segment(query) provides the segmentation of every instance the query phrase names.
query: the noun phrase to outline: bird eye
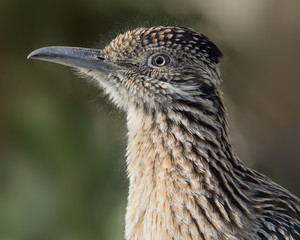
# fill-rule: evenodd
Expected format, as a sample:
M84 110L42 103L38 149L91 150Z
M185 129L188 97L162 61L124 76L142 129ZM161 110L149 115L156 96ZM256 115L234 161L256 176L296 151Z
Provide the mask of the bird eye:
M167 54L159 53L161 54L156 54L152 56L151 56L149 60L151 60L147 63L151 63L149 65L153 67L160 67L165 66L170 63L170 58Z

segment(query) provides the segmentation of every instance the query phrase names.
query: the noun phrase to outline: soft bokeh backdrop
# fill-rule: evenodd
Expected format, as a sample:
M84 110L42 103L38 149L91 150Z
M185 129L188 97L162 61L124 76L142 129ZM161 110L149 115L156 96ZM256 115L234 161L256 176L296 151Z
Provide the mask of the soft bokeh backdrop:
M115 109L97 87L79 78L67 67L38 61L26 60L26 56L36 48L52 45L64 45L88 47L103 46L119 33L137 26L162 25L182 25L192 27L213 39L224 53L222 68L224 97L229 113L229 122L232 141L241 159L251 166L263 172L296 194L300 195L299 173L300 161L300 22L300 2L296 0L158 0L154 1L138 0L75 0L71 1L53 0L1 0L0 5L0 240L75 240L122 239L128 182L127 183L125 166L126 130L124 113Z

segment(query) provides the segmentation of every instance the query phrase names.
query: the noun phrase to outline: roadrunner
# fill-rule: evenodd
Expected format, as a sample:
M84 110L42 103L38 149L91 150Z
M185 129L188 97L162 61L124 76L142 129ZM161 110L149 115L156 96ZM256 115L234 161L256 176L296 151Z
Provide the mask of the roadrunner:
M229 140L226 118L226 112L219 87L221 81L219 63L222 53L212 41L191 29L182 27L153 27L149 28L139 28L120 35L102 50L68 47L46 47L33 51L28 57L62 64L77 68L84 74L96 80L115 104L127 113L128 138L127 157L127 168L129 180L129 193L126 217L125 236L126 240L180 240L201 239L205 240L220 239L238 240L247 239L300 239L300 202L298 198L265 176L247 167L235 154Z

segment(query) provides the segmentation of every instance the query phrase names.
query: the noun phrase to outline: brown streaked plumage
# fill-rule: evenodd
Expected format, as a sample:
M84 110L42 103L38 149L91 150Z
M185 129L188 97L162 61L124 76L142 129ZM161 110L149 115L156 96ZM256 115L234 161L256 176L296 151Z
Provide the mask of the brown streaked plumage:
M39 49L31 53L28 57L59 63L78 68L82 72L96 79L115 104L127 113L128 136L127 159L127 167L130 184L126 217L125 239L130 240L137 240L226 239L235 240L250 239L300 239L300 202L298 198L268 178L244 165L235 154L228 137L226 113L219 88L220 81L219 60L222 55L217 46L206 37L189 28L173 27L155 27L151 28L139 28L120 35L102 50L61 47L50 47Z

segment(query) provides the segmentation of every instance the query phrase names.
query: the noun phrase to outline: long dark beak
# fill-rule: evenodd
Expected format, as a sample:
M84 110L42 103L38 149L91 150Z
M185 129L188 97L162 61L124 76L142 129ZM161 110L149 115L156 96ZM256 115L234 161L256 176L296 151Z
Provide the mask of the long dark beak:
M97 49L93 49L73 47L68 47L54 46L52 47L46 47L38 49L32 52L28 55L27 59L37 59L56 63L72 67L82 68L90 70L98 70L102 72L110 72L116 69L118 66L107 61L101 56L101 52Z

